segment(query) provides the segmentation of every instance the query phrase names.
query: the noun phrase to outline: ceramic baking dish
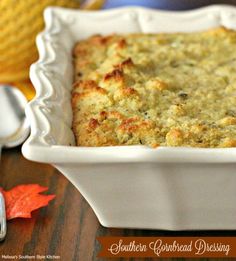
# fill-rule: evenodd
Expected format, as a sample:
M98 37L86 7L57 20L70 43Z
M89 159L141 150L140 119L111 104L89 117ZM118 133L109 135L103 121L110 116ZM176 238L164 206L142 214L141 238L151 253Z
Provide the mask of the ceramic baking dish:
M73 71L71 51L76 41L94 34L127 33L136 32L150 33L159 32L186 32L203 30L222 25L226 27L236 29L236 8L228 6L212 6L196 10L183 12L166 12L133 7L94 12L77 11L59 8L47 8L44 15L47 28L37 38L37 44L40 56L39 60L31 66L30 76L37 92L36 96L29 104L26 110L27 116L31 124L31 135L24 145L22 150L25 157L30 160L52 164L74 184L93 208L101 224L107 227L117 227L176 230L203 229L236 229L236 148L217 149L183 148L160 147L155 149L143 146L85 147L75 147L74 136L71 129L72 113L70 101L73 78Z

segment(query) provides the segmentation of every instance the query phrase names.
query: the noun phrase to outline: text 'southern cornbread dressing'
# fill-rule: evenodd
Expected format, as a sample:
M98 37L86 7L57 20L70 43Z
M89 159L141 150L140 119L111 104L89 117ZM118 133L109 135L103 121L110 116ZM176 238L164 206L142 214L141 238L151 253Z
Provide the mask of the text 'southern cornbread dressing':
M223 28L217 28L205 32L165 34L136 34L100 36L93 36L76 44L73 51L75 71L75 81L72 93L73 121L73 129L78 146L106 146L144 144L152 147L163 146L212 147L236 147L236 32Z

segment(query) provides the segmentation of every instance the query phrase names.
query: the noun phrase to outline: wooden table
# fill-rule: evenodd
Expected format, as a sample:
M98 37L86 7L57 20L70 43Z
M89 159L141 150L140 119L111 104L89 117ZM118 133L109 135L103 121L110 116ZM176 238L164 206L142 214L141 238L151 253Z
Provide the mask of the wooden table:
M7 236L4 242L0 243L0 260L15 260L13 259L4 259L2 255L17 256L34 256L38 255L44 260L79 261L104 260L96 258L100 247L96 237L99 236L194 236L236 236L236 231L220 231L177 232L157 231L118 229L110 229L102 227L99 223L93 211L81 195L70 182L53 167L49 165L31 162L23 158L19 148L8 150L4 150L2 154L2 161L0 167L0 185L7 190L16 185L23 184L37 183L43 186L49 187L48 194L55 194L57 198L48 204L50 205L39 210L34 211L31 219L15 219L8 222L8 231ZM42 258L47 255L55 256L59 259ZM41 260L28 258L22 260ZM147 260L155 260L153 259L144 259Z

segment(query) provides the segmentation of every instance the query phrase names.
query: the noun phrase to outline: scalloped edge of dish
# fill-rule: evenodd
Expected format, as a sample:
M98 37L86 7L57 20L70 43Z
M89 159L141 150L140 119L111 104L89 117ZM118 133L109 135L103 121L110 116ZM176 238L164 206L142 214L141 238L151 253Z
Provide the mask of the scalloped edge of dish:
M28 159L41 162L54 163L79 163L142 162L236 162L236 148L215 149L207 148L161 147L155 149L140 145L128 146L98 147L76 147L70 145L74 145L74 136L71 129L72 114L70 106L70 90L72 82L72 72L69 73L71 77L66 80L64 76L68 71L68 63L63 65L63 59L69 59L70 54L69 47L75 40L72 31L78 25L76 21L80 20L82 24L88 17L91 21L83 37L93 34L95 29L91 29L93 24L99 28L98 24L109 23L110 29L107 26L107 31L113 30L116 32L123 30L128 30L136 32L160 32L162 27L164 32L183 31L192 31L201 30L221 25L236 29L236 8L224 5L215 5L189 11L176 12L170 11L162 11L138 7L127 7L101 11L97 12L72 10L56 7L50 7L45 10L44 16L46 24L45 30L37 36L37 47L39 51L39 60L30 67L30 77L36 89L36 96L27 106L26 111L26 115L31 125L31 133L29 138L24 144L22 148L23 155ZM130 28L125 29L120 26L119 21L125 23L130 22ZM65 41L58 41L62 35ZM186 28L186 22L191 28ZM66 133L66 135L59 134L59 129L61 133ZM176 25L174 28L169 25ZM157 21L159 27L156 28ZM60 64L59 68L56 63ZM59 102L63 100L63 104Z

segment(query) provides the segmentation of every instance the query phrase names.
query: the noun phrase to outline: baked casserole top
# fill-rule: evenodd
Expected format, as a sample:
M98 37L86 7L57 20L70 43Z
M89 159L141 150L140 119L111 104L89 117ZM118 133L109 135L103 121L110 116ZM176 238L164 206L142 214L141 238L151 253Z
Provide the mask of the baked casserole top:
M152 147L163 146L212 147L236 147L236 32L225 28L221 27L203 32L166 34L133 34L123 35L93 36L77 43L73 49L75 76L72 94L73 122L73 129L78 146L106 146L144 144Z

